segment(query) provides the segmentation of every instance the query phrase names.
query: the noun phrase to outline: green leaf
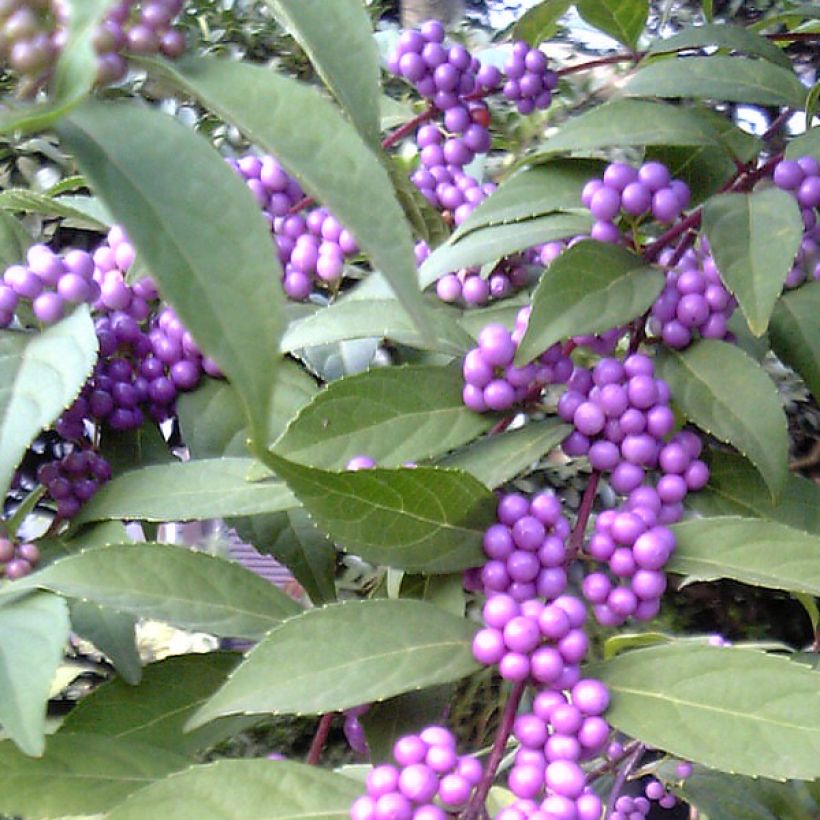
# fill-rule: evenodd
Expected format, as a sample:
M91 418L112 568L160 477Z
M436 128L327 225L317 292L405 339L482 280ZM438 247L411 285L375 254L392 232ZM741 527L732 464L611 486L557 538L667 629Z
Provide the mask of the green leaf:
M39 333L26 333L4 330L0 332L0 495L4 495L15 470L30 443L41 430L52 423L79 393L96 360L97 340L88 309L83 305L67 318Z
M324 0L266 0L277 19L301 45L321 77L364 138L374 146L378 146L380 131L379 95L381 91L379 55L372 33L370 18L360 0L343 0L329 4Z
M114 475L140 467L163 464L176 461L175 457L157 425L148 421L137 429L125 431L114 431L107 427L102 432L99 451L109 463Z
M673 525L677 546L666 570L687 576L694 581L709 581L721 578L729 578L756 586L820 595L820 538L773 521L728 516L713 518L694 519Z
M701 6L703 10L706 20L711 23L714 17L713 0L701 0Z
M820 628L820 609L814 596L803 593L792 593L792 597L802 605L810 621L813 633L817 633Z
M134 616L122 613L114 609L83 600L69 600L70 617L72 630L81 637L90 642L111 661L124 681L132 685L139 683L142 675L142 664L136 644L135 623Z
M684 781L678 779L674 771L676 764L669 762L661 765L655 774L668 785L670 790L713 820L812 820L813 814L802 807L795 782L782 783L764 778L753 778L719 772L700 765L695 765L691 777Z
M589 179L602 174L604 166L599 161L559 159L525 169L514 175L483 201L453 234L453 241L479 228L525 221L557 211L581 208L581 190Z
M535 47L545 40L550 38L557 28L556 23L568 10L572 4L572 0L544 0L525 12L518 20L513 29L512 40L523 40Z
M658 632L646 632L633 634L623 633L614 635L606 639L603 650L603 659L608 660L627 650L668 643L672 640L668 635Z
M5 212L0 212L0 264L4 269L13 264L18 263L25 258L26 252L32 241L31 237L18 221L12 216Z
M96 734L57 734L49 737L45 755L37 760L23 756L8 742L0 742L0 764L4 772L3 788L0 797L0 811L7 815L24 815L27 820L97 814L107 811L130 794L187 765L189 761L185 758L162 749Z
M58 60L51 89L51 100L21 108L6 108L0 115L0 134L16 130L29 131L47 129L83 100L91 90L97 77L98 61L93 45L93 36L98 23L110 8L109 0L88 0L71 8L68 39Z
M395 299L383 298L368 299L347 297L289 326L282 340L282 351L292 352L318 345L331 344L350 339L369 338L385 338L413 347L461 356L473 345L474 340L454 322L452 311L440 307L430 308L427 315L433 329L428 333L420 333L409 314Z
M700 645L684 642L637 650L586 668L585 674L601 679L609 688L612 698L606 719L620 731L681 758L698 762L721 771L779 779L786 778L812 779L820 775L820 691L815 673L785 658L746 649Z
M660 102L639 100L621 99L603 104L570 119L560 128L556 134L539 147L539 155L597 150L602 148L653 145L715 145L718 141L715 132L695 110Z
M494 423L493 419L472 412L465 407L462 397L463 379L460 368L419 365L379 368L334 381L314 398L289 425L273 449L279 454L302 464L329 469L344 469L353 455L369 455L380 467L392 467L432 457L462 445L478 437Z
M627 95L678 98L711 99L725 101L803 108L807 91L794 73L770 62L739 56L716 56L672 58L651 63L638 71L623 89Z
M412 237L386 170L377 155L369 149L360 136L332 104L317 93L316 89L283 76L265 67L235 61L188 57L175 63L153 61L151 66L179 87L194 95L213 112L236 125L254 143L276 155L307 192L328 207L353 234L358 244L385 277L421 332L430 332L424 304L416 282Z
M578 12L586 22L616 39L634 50L646 24L649 10L649 3L645 0L580 0L576 5Z
M108 820L144 820L149 817L216 818L223 820L246 820L253 817L269 820L348 820L352 802L363 793L362 785L348 778L317 767L288 761L261 760L221 760L214 763L192 767L135 793L107 815Z
M177 410L183 439L195 458L206 459L230 456L240 457L249 455L247 444L249 433L239 397L231 385L223 381L208 379L194 391L180 395L177 400ZM271 442L280 436L287 424L305 404L311 400L317 391L316 382L294 361L284 360L277 370L269 426Z
M188 756L213 745L234 733L235 721L219 721L189 733L184 733L183 728L189 717L222 685L241 660L240 654L224 652L172 656L145 667L141 684L137 688L117 679L107 682L82 699L61 724L58 734L93 733L126 741L134 741Z
M11 213L35 213L50 217L58 217L70 220L74 226L85 228L96 231L105 231L109 228L107 224L96 219L85 211L79 209L65 202L66 198L55 198L26 189L18 188L10 188L0 192L0 208Z
M716 46L749 55L760 57L791 71L791 61L784 51L769 40L743 27L726 23L709 25L690 26L670 38L654 40L647 52L649 56L684 50L700 48L706 46Z
M405 165L398 159L388 158L385 163L395 190L396 195L407 219L418 237L426 242L430 248L435 248L448 238L450 231L438 211L428 202L408 176Z
M86 103L63 124L59 131L92 186L124 228L167 299L202 348L213 357L241 395L256 438L264 445L281 330L280 307L283 297L279 282L279 267L267 224L245 185L202 137L172 118L142 105Z
M26 755L41 756L44 749L46 722L46 706L52 680L62 659L69 632L68 610L65 601L55 595L40 593L0 606L0 687L4 695L0 698L0 721L5 732Z
M773 505L770 494L760 475L747 460L737 454L711 451L708 456L710 471L709 484L703 490L688 497L687 504L705 516L736 515L769 519L816 534L820 534L820 487L811 481L792 474L788 476L780 504Z
M462 470L472 475L488 487L497 488L529 468L553 449L571 432L572 428L552 418L542 421L529 423L521 428L490 437L484 437L473 444L449 455L438 462L438 466Z
M16 582L15 589L45 588L66 596L87 600L137 616L164 621L183 628L229 637L256 639L282 620L300 611L299 606L272 584L234 562L172 545L142 543L92 548L62 559Z
M541 277L533 296L532 310L527 329L516 355L516 361L522 363L533 360L556 342L574 335L601 332L625 323L644 313L652 304L664 287L664 276L660 271L647 265L641 258L617 246L588 239L568 249L553 262L547 274Z
M770 329L770 339L773 350L780 359L799 373L816 399L820 401L820 282L810 282L795 290L783 295L776 304L772 315Z
M295 509L286 512L229 520L242 539L252 544L260 553L271 555L288 568L296 579L304 588L314 605L335 601L336 597L335 583L336 553L333 543L319 530L302 509Z
M481 564L483 554L481 546L484 531L494 518L496 500L489 490L472 477L459 471L424 467L389 470L376 469L336 473L300 465L270 453L267 460L279 476L286 481L314 520L339 545L371 562L415 571L434 572L451 572Z
M449 683L416 691L410 691L384 701L372 704L360 720L365 731L371 759L373 763L391 762L392 746L399 738L411 733L417 733L427 726L441 723L453 701L455 688Z
M400 582L399 597L403 599L410 599L421 600L435 605L452 614L460 617L464 617L466 604L463 573L459 572L448 575L427 575L403 573Z
M774 187L749 194L739 193L720 194L706 203L703 213L703 227L722 279L737 299L746 317L750 330L757 336L761 336L767 329L770 316L800 246L803 232L803 223L798 202L788 193Z
M785 154L786 158L795 159L805 155L810 155L820 159L820 125L808 130L798 137L790 141L786 149Z
M422 265L418 272L423 288L431 284L442 275L465 267L478 266L542 243L589 232L591 221L587 215L556 212L509 224L487 227L473 231L455 241L451 240L434 251Z
M722 341L700 340L683 352L664 350L657 359L656 368L658 375L669 383L675 405L696 425L719 440L730 444L752 461L765 481L773 500L781 497L788 477L788 438L786 420L775 386L763 370L747 354Z
M218 717L233 714L320 714L383 699L411 690L457 680L479 668L470 651L475 625L422 601L377 599L350 601L307 611L271 631L250 653L215 696L195 714L189 725L194 728Z
M234 458L213 459L144 467L122 474L102 487L74 520L75 525L104 519L134 519L160 522L182 520L199 520L217 517L250 515L285 510L298 505L287 487L281 482L267 481L250 483L246 479L250 467L255 463L252 459Z

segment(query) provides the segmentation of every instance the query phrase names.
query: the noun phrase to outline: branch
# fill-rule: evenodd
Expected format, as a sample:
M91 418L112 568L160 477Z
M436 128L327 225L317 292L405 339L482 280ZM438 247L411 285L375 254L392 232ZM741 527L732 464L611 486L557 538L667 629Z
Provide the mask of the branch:
M577 558L581 551L584 536L594 502L600 476L599 472L593 471L587 484L579 507L577 519L569 540L567 555L567 564Z
M628 777L634 769L645 750L644 744L638 744L634 751L618 774L613 784L608 803L605 815L605 820L611 817L613 813L615 804Z
M581 63L559 69L556 73L559 77L581 72L597 67L607 65L628 62L637 63L647 52L635 52L618 54Z
M334 714L331 712L323 715L320 720L306 759L306 763L310 765L317 765L318 763L329 733Z

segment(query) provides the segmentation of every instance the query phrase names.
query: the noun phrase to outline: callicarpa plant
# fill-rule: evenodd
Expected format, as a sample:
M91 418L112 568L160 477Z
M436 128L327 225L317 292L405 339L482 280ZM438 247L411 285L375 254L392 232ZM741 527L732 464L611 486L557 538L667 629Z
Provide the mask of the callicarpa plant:
M817 8L789 2L745 27L714 17L710 1L677 25L642 0L540 1L490 43L432 22L398 32L361 0L269 0L283 42L303 56L299 80L271 53L271 64L206 53L207 18L178 2L0 1L0 50L8 93L0 117L8 157L42 144L61 159L62 179L0 191L0 486L5 500L0 528L0 813L29 818L349 818L353 820L639 820L644 817L809 820L820 817L820 489L807 476L799 413L820 398L820 131L815 120ZM681 629L674 613L690 587L714 593L729 581L735 593L793 602L793 640L766 617L740 634ZM222 552L163 543L162 523L219 519L288 568L305 594L298 600ZM271 716L313 716L315 732L306 760L283 748L258 759L218 759L213 747ZM141 663L134 626L147 618L223 640L222 650ZM108 677L59 718L53 709L81 643L97 648ZM606 42L605 56L566 55L566 24L580 15ZM326 743L342 727L350 746L333 769ZM752 111L767 124L740 128Z

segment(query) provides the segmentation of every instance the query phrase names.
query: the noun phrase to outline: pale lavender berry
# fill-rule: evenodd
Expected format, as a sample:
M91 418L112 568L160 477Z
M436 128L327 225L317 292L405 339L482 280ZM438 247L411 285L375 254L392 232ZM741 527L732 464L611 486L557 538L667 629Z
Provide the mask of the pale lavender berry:
M582 793L586 784L585 774L578 764L565 760L553 761L548 765L545 774L546 785L558 795L572 799L577 799Z

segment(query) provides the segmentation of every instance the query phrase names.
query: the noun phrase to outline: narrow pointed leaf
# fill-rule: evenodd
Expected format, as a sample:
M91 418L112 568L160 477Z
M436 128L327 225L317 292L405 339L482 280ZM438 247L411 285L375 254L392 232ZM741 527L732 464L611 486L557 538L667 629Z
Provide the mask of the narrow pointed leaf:
M781 360L799 373L816 400L820 401L820 282L810 282L792 292L784 294L776 304L772 316L769 336L773 350Z
M142 666L136 643L135 625L136 621L134 616L89 601L77 600L69 600L71 627L73 632L91 643L110 660L123 680L132 686L139 683L142 673Z
M93 815L107 811L131 793L189 764L186 758L161 749L91 733L89 734L53 735L49 738L45 755L37 760L25 757L8 742L0 743L0 764L4 770L3 788L0 794L0 810L6 815L23 815L29 820L70 816Z
M647 0L581 0L576 5L579 13L585 21L633 49L636 47L638 39L646 24L649 11L649 4Z
M397 200L387 172L377 156L334 106L310 87L262 67L235 61L187 57L175 63L152 61L153 69L184 90L194 95L213 112L236 125L251 141L274 154L299 181L303 188L328 208L354 235L358 244L385 277L421 332L429 332L429 323L416 280L412 236Z
M533 296L532 309L527 330L520 344L516 358L521 363L531 361L556 342L574 335L601 332L625 323L644 313L663 289L665 276L635 255L616 246L589 240L577 244L560 255L541 278Z
M420 333L409 314L396 299L379 298L373 299L345 298L314 314L291 324L282 339L282 351L287 352L298 351L303 348L362 338L384 338L421 349L461 356L472 346L474 340L453 321L452 312L436 307L429 310L428 319L432 327L430 333Z
M0 494L4 494L19 463L30 443L41 430L51 424L79 393L95 362L97 349L97 340L87 307L80 307L70 316L40 333L28 333L0 330Z
M373 36L370 18L360 0L338 0L329 4L324 0L266 0L276 17L304 49L317 71L364 138L374 146L378 145L380 113L379 107L380 83L379 53Z
M559 423L554 418L544 421L529 423L522 428L491 437L485 437L471 445L449 455L438 462L438 466L463 470L472 475L488 487L495 488L514 478L529 468L553 449L571 432L571 426Z
M752 585L820 596L820 538L773 521L729 516L725 517L692 519L673 526L676 537L676 549L665 570L688 576L692 580L710 581L720 578L728 578Z
M816 673L783 657L733 647L715 647L682 642L632 651L585 669L587 675L601 679L608 687L612 698L606 719L620 731L681 758L694 761L722 771L781 779L785 778L812 779L820 776L820 693Z
M815 127L807 130L802 135L789 142L785 152L785 156L790 159L797 159L802 156L810 155L820 159L820 126Z
M552 36L556 29L557 22L568 10L572 4L571 0L544 0L527 11L519 18L514 27L512 36L514 40L524 40L534 47L538 46L543 41Z
M775 386L763 370L745 353L724 342L702 339L683 352L667 350L657 359L657 374L669 383L674 402L691 421L721 441L732 444L739 452L751 460L765 481L773 500L781 498L788 476L788 439L785 416Z
M181 754L188 755L211 746L233 733L237 721L225 722L219 721L189 733L182 732L189 717L224 683L229 673L236 668L242 657L238 653L214 652L174 656L146 666L140 686L131 686L118 678L107 682L82 699L61 724L58 734L92 733L128 741L134 741Z
M68 610L65 601L56 595L38 593L0 606L0 688L3 694L0 698L0 723L7 734L25 755L41 756L43 752L46 723L46 707L52 680L62 659L69 634Z
M661 54L684 50L701 48L705 46L715 46L762 58L791 71L791 61L784 51L769 40L743 27L726 23L688 27L671 37L655 40L647 51L648 55Z
M256 439L265 442L281 329L280 308L283 297L279 281L279 266L266 222L244 184L203 138L170 117L146 107L128 104L88 103L75 111L59 130L93 188L125 229L166 297L202 348L215 359L242 397Z
M449 237L450 231L438 211L428 202L408 176L405 164L397 159L388 159L386 164L396 195L408 221L416 236L425 241L430 248L436 248Z
M353 456L367 454L381 467L395 467L409 461L418 461L446 452L478 437L492 425L493 420L472 412L465 407L462 397L463 378L459 367L411 366L380 368L333 382L296 416L274 447L277 453L302 464L330 469L344 469Z
M247 820L254 817L270 820L348 820L352 802L363 793L361 784L343 776L317 767L289 761L262 760L221 760L210 764L191 767L139 791L112 810L107 816L110 820L143 820L148 817L219 818L223 820Z
M136 616L161 620L183 628L229 637L257 638L282 620L300 611L299 606L273 585L234 562L171 545L143 543L93 548L60 560L18 582L20 589L45 588L66 596L80 598Z
M803 223L799 207L791 195L774 187L749 194L724 194L714 197L705 204L703 215L703 226L722 279L729 289L736 297L746 317L750 330L758 337L767 330L770 316L799 248L803 232Z
M17 219L3 211L0 215L0 264L4 269L10 265L18 263L25 258L26 251L32 242L32 238Z
M588 232L592 222L586 215L557 212L506 225L488 226L470 233L455 241L450 241L441 246L428 257L419 270L420 281L424 288L444 274L465 267L478 266L544 242L571 237Z
M283 623L256 646L213 698L195 714L190 726L197 727L215 718L233 714L320 714L390 697L404 692L460 679L479 668L472 656L471 643L475 628L468 620L450 614L433 605L419 601L374 599L367 601L351 601L310 610Z
M268 481L251 483L246 480L250 467L256 462L248 458L219 458L144 467L121 475L102 487L74 521L75 525L94 521L110 519L132 519L153 521L198 520L217 517L249 515L286 510L298 505L292 494L282 482Z
M589 151L602 148L653 145L703 145L718 144L717 136L711 127L693 110L661 102L623 99L597 106L586 112L572 118L558 130L557 134L539 147L540 154Z
M705 516L735 515L773 520L810 533L820 534L820 486L809 480L792 474L788 477L780 504L774 505L767 487L760 475L746 459L736 454L712 451L709 455L710 479L706 488L688 497L687 504Z
M579 209L581 205L581 194L583 187L590 178L602 175L604 164L591 160L573 160L559 159L529 168L518 173L505 182L476 208L468 218L453 234L453 241L479 228L525 221L532 218L567 209Z
M11 213L35 213L50 217L59 217L70 221L73 225L97 231L104 231L108 230L108 224L91 216L85 211L79 209L59 198L54 198L25 188L9 188L0 193L0 208Z
M676 98L712 99L716 100L803 108L807 91L792 71L766 61L739 56L715 56L672 58L655 62L640 69L626 85L624 91L627 95Z
M480 564L483 556L481 545L484 531L493 519L496 503L490 491L475 479L460 471L423 467L391 470L379 469L337 473L299 465L270 452L267 461L280 477L286 481L318 526L343 548L373 562L410 570L428 572L451 572Z

